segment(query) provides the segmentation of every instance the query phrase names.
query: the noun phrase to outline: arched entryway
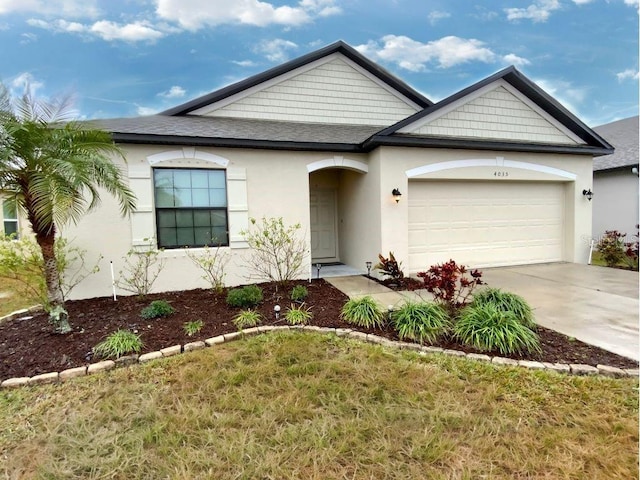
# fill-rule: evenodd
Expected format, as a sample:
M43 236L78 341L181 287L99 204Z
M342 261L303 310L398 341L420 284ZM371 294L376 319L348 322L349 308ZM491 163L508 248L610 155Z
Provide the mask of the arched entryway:
M363 162L337 156L332 158L314 162L306 166L309 174L311 258L313 263L335 263L349 261L349 252L355 239L351 227L351 217L357 213L353 210L358 206L353 201L353 187L368 170L368 165Z

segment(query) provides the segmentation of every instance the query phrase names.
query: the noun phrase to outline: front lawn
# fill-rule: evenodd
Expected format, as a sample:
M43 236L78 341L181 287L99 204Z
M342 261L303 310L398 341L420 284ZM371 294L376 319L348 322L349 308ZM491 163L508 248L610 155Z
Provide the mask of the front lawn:
M0 277L0 317L8 314L14 311L30 307L39 303L38 299L33 295L26 294L22 291L21 286L16 280Z
M287 332L260 336L146 364L54 385L0 391L0 471L8 478L122 479L147 478L191 478L364 479L377 478L480 479L549 478L638 479L638 401L636 380L570 376L493 365L434 354L425 356L360 343L332 336Z

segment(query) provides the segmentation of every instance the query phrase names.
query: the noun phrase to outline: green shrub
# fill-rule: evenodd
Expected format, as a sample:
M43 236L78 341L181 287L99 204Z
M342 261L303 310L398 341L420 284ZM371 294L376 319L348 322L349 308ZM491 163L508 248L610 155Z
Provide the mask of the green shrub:
M292 325L302 325L307 323L313 316L313 315L309 307L305 307L304 303L300 305L292 304L286 313L285 318L288 323Z
M385 317L384 313L373 298L368 296L357 299L351 299L344 304L341 313L341 317L347 322L359 326L367 328L380 328L384 326L385 322Z
M300 302L304 301L307 297L308 295L308 291L306 287L302 285L297 285L292 288L290 295L291 300L295 302Z
M407 338L422 343L434 343L437 339L448 331L452 327L447 311L440 305L433 303L407 301L398 309L392 313L392 319L393 325L401 339Z
M103 358L117 358L132 353L139 353L143 347L143 343L139 335L137 335L127 330L118 330L112 333L104 340L92 348L94 355Z
M541 350L537 334L518 319L514 313L502 311L497 305L489 304L469 306L463 309L454 327L454 335L463 343L482 351L498 351L502 354L510 354L522 352L540 352Z
M530 328L535 327L535 323L533 311L525 299L518 295L495 288L487 288L475 295L471 305L476 306L488 304L492 304L502 311L507 312L511 312L526 326Z
M249 327L254 327L261 323L262 318L259 312L251 310L242 310L232 321L235 326L240 330Z
M174 313L175 309L165 300L157 300L152 302L141 311L141 317L145 319L153 319L168 316Z
M248 285L243 287L229 290L226 301L228 305L233 307L248 308L257 306L263 300L263 293L261 288L256 285Z
M197 320L193 321L189 321L184 323L183 325L183 329L186 335L188 336L192 336L200 332L204 325L204 322L201 320Z

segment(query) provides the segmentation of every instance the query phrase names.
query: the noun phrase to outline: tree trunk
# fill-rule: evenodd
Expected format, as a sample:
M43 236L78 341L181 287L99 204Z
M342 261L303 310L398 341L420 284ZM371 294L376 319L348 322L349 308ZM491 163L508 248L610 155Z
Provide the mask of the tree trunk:
M55 241L55 229L53 232L44 234L36 234L36 239L40 247L42 253L44 265L44 274L47 290L47 297L50 314L50 319L59 333L67 333L72 330L69 324L67 312L64 308L64 301L62 293L54 247Z

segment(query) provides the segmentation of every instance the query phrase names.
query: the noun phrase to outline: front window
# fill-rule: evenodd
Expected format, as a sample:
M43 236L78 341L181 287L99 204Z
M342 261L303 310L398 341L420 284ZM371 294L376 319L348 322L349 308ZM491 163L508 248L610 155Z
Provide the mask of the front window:
M226 174L224 170L157 168L154 172L154 183L158 247L165 248L216 246L228 246Z
M17 238L18 234L18 228L17 209L15 200L2 200L3 218L3 226L4 234L8 236L14 234Z

